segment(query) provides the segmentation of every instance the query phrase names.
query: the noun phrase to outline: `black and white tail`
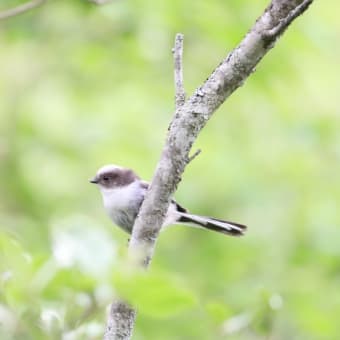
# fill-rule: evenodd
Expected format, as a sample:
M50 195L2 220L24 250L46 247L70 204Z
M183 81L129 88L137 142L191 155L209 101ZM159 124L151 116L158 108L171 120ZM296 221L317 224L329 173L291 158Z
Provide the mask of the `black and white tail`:
M206 229L233 236L243 236L247 228L246 226L238 223L223 220L210 217L195 215L184 212L180 212L180 218L178 222Z

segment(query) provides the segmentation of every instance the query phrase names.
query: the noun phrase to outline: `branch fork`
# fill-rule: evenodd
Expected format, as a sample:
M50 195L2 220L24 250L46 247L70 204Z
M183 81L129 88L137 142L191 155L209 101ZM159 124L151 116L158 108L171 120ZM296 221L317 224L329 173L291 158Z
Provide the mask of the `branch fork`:
M147 268L151 261L154 252L155 244L172 196L175 191L187 164L197 156L200 151L196 151L193 155L189 156L192 146L201 130L220 105L239 87L243 84L250 74L254 72L256 66L294 19L305 11L314 0L272 0L269 5L240 43L216 68L206 81L196 90L192 96L186 99L183 83L182 57L183 53L183 35L177 33L173 50L174 58L175 100L175 114L169 127L166 142L148 191L134 225L129 245L129 254L138 254L140 266ZM105 335L105 340L126 340L130 339L135 318L135 311L128 305L121 302L114 302L108 320L108 327L114 325ZM122 303L127 313L120 313Z

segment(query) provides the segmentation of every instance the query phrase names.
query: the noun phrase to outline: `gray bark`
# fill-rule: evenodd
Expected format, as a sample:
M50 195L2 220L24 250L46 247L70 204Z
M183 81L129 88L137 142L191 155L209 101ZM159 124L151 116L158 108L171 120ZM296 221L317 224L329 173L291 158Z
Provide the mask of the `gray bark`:
M241 42L217 67L205 82L181 106L181 99L177 102L175 115L169 127L168 136L149 189L134 225L133 231L129 245L129 252L138 257L141 265L147 268L153 256L155 244L171 198L175 191L186 166L191 159L189 153L198 134L218 107L239 87L243 84L247 77L254 71L256 66L263 57L274 45L276 41L295 18L304 12L314 0L272 0L264 12ZM116 315L114 308L109 317L115 321L114 325L119 328L129 324L131 330L136 316L132 313L128 315L120 314L123 318ZM124 338L106 337L105 340L122 339L130 339L131 333Z
M111 304L109 315L111 316L108 319L106 329L104 336L104 340L111 340L113 339L118 340L122 340L131 339L132 331L136 314L135 310L127 304L121 301L116 301Z

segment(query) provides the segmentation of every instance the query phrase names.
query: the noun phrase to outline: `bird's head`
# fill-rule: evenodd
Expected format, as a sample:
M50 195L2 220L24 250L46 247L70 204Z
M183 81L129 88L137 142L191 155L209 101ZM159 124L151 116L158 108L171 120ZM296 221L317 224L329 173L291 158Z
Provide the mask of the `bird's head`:
M108 190L126 186L139 179L139 177L130 169L124 168L113 164L109 164L102 167L98 170L94 178L89 181L92 183L98 185L101 190Z

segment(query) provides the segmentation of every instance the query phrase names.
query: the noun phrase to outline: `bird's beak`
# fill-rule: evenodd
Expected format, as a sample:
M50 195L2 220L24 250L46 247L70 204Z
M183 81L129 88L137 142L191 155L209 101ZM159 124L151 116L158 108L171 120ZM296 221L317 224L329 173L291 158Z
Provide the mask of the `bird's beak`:
M97 184L98 182L98 181L95 176L94 178L89 180L90 183Z

